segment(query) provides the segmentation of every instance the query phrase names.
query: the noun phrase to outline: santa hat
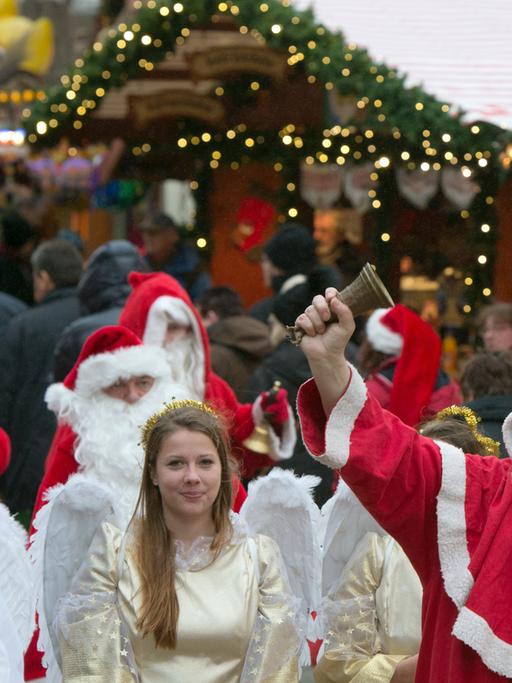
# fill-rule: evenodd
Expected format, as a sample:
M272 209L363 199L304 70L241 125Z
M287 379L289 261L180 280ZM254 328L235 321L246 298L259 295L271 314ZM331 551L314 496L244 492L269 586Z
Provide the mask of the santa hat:
M60 415L70 407L74 394L88 399L97 392L112 385L119 380L146 375L157 379L169 376L169 368L163 350L143 345L142 341L130 330L119 325L102 327L88 337L73 368L62 383L51 385L48 389L45 398L49 408Z
M393 379L390 401L388 409L408 425L415 426L421 418L423 410L428 404L435 386L440 367L441 353L441 340L434 330L415 313L401 304L397 304L390 309L377 309L367 321L366 332L368 340L375 350L398 358Z
M11 448L10 440L8 434L0 427L0 476L6 471L8 467L10 462Z
M126 302L119 319L120 324L130 329L147 344L159 346L163 346L167 324L167 316L171 317L178 322L187 325L191 323L202 349L205 367L205 383L210 371L209 346L207 333L199 313L193 304L188 294L174 277L162 272L148 273L131 272L128 280L133 289Z

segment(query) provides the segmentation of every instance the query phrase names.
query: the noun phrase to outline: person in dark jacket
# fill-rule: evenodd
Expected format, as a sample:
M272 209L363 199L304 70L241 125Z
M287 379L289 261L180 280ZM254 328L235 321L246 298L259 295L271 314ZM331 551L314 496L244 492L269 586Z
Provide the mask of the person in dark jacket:
M502 430L504 420L512 411L512 354L507 351L492 352L488 351L476 355L467 362L462 373L460 384L464 399L464 404L473 410L481 419L479 430L489 437L500 443L500 458L509 456L505 447Z
M139 227L141 231L146 252L146 259L150 266L151 270L164 272L175 278L188 293L194 303L202 293L211 286L211 280L209 275L206 271L196 248L183 242L180 238L179 230L172 219L164 213L153 213L148 215Z
M289 403L295 412L296 421L296 398L300 386L311 377L311 371L307 360L300 347L292 345L286 338L286 326L294 324L296 318L311 302L314 295L324 292L331 280L331 270L323 266L318 266L310 271L308 278L290 289L274 297L272 307L273 327L281 326L282 333L274 332L274 339L281 339L272 352L263 362L250 379L248 387L248 400L252 400L261 392L271 389L275 381L281 382L282 387L287 390ZM297 475L312 474L320 477L321 482L314 490L315 501L322 506L333 494L334 483L332 473L324 467L308 454L302 440L298 438L295 445L293 457L286 461L279 462L279 466L285 469L293 469ZM354 346L350 352L354 356Z
M229 384L240 401L245 401L248 380L263 360L272 350L269 337L269 329L267 325L246 314L239 294L230 287L218 286L206 290L198 300L197 305L207 331L210 344L211 363L213 370Z
M27 309L27 305L20 300L10 295L0 291L0 338L1 338L9 321L14 317Z
M30 266L30 258L37 242L37 233L26 219L17 212L12 210L6 210L0 218L2 237L2 242L0 248L0 290L20 300L29 305L33 304L33 296Z
M48 451L56 425L54 415L45 407L44 396L46 389L53 381L53 353L56 342L63 329L73 320L79 316L79 302L75 290L82 271L82 259L75 247L66 241L53 240L42 243L35 251L32 256L35 307L15 317L8 323L0 350L0 424L10 436L12 444L12 457L10 467L0 481L0 488L7 504L13 512L31 512L43 470L44 460Z
M111 240L94 251L88 260L84 271L78 284L81 317L71 323L63 332L56 344L54 362L54 380L61 383L74 366L84 342L90 334L101 327L116 324L127 297L132 289L128 282L128 274L132 271L144 272L148 270L147 264L134 245L126 240Z

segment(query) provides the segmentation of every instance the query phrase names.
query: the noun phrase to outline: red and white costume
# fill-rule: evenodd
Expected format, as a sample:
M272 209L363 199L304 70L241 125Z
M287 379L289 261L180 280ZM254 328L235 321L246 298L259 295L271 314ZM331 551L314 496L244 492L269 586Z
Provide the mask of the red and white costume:
M512 461L469 455L452 446L425 438L383 408L368 393L363 381L356 371L352 370L351 380L344 394L326 419L315 382L311 380L300 388L298 406L304 440L311 454L328 466L337 470L371 514L402 546L419 576L424 588L422 618L423 634L415 683L495 683L512 678Z
M272 450L269 456L256 453L244 447L243 442L263 419L262 396L253 404L240 404L230 386L211 370L208 336L199 314L186 292L175 279L165 273L131 273L129 279L133 289L120 316L119 322L130 329L143 340L144 344L165 347L171 375L188 386L194 398L207 402L227 418L234 449L233 454L240 461L243 478L251 479L261 467L272 465L278 460L287 459L292 456L296 438L294 420L289 405L279 436L271 429ZM166 346L165 339L168 325L170 321L192 328L191 344L193 365L184 369L184 356L179 348L179 343L172 341Z

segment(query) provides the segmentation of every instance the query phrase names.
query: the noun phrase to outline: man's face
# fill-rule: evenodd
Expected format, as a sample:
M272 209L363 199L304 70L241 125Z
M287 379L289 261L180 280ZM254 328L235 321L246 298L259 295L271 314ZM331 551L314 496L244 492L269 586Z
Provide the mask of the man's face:
M129 404L134 404L149 392L154 385L155 379L147 375L134 376L124 380L122 379L108 387L103 389L103 393L110 397L123 401Z
M315 215L314 220L314 229L313 238L318 242L320 250L324 252L331 250L337 245L340 240L334 216L329 212L318 211Z
M142 232L142 236L147 255L156 263L164 263L172 255L178 240L178 235L176 231L171 229L165 230L146 230Z
M485 321L482 332L485 348L489 351L508 351L512 350L512 326L504 321L489 315Z

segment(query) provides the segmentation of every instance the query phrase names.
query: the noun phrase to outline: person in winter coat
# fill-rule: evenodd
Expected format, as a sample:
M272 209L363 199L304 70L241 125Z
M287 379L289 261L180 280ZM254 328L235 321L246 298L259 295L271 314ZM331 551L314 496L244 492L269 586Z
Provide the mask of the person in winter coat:
M277 380L287 390L290 403L296 412L296 398L300 386L311 377L311 371L305 355L299 346L292 345L285 337L285 326L293 324L296 318L306 307L314 295L325 290L330 281L330 270L322 266L318 266L311 271L307 280L276 296L273 301L273 316L282 329L281 340L251 377L248 387L248 397L252 400ZM310 458L301 439L297 439L292 458L279 464L284 469L292 469L298 475L312 474L321 477L321 483L313 489L316 503L321 506L332 496L334 484L332 474L324 467ZM357 348L352 344L351 351L353 356Z
M507 457L508 453L505 446L502 429L505 419L512 411L512 354L506 350L499 352L485 352L477 355L470 359L465 366L461 378L461 389L465 400L464 404L475 412L481 420L479 427L482 432L500 444L500 457Z
M35 307L13 318L8 324L0 351L0 426L6 430L12 441L12 461L0 484L6 502L13 512L31 511L43 472L44 461L56 426L55 418L47 409L44 403L45 390L52 383L53 355L56 342L62 331L70 322L79 316L79 304L75 289L82 271L82 258L76 249L69 242L53 240L41 244L32 255Z
M208 334L210 345L211 361L214 372L224 379L233 390L238 399L242 401L246 399L247 383L253 373L272 349L269 337L269 330L267 325L250 316L246 315L239 294L229 287L219 286L205 291L198 301L197 305Z
M0 339L8 323L12 318L26 310L27 310L27 305L20 300L10 295L0 291Z
M54 363L54 379L58 382L63 381L74 365L85 341L92 332L104 326L116 324L126 299L131 289L128 283L128 273L134 270L142 271L147 270L146 262L134 245L125 240L111 240L94 251L86 263L86 267L79 281L77 291L80 303L81 317L71 323L63 332L56 345Z
M249 314L267 324L272 313L273 299L279 294L283 294L290 289L298 285L306 282L310 271L318 265L316 250L317 245L311 231L307 227L300 224L291 222L285 224L264 244L261 262L264 284L273 291L273 295L258 302L251 307ZM336 269L326 266L326 273L330 274L329 286L340 288L341 279Z
M461 403L462 399L458 385L441 368L441 340L434 330L413 311L401 304L397 304L390 309L378 309L371 314L366 325L366 340L361 346L359 353L359 366L366 379L366 383L369 393L376 398L383 407L392 412L408 425L414 426L448 406Z
M29 222L16 211L8 210L3 213L0 220L1 226L2 242L0 246L0 291L10 295L29 305L33 304L33 296L30 266L30 258L36 244L38 235Z
M141 231L146 253L146 258L151 270L164 272L175 278L188 293L192 301L196 301L203 292L211 286L210 275L205 269L197 249L181 240L178 228L170 217L163 213L149 214L139 227Z

